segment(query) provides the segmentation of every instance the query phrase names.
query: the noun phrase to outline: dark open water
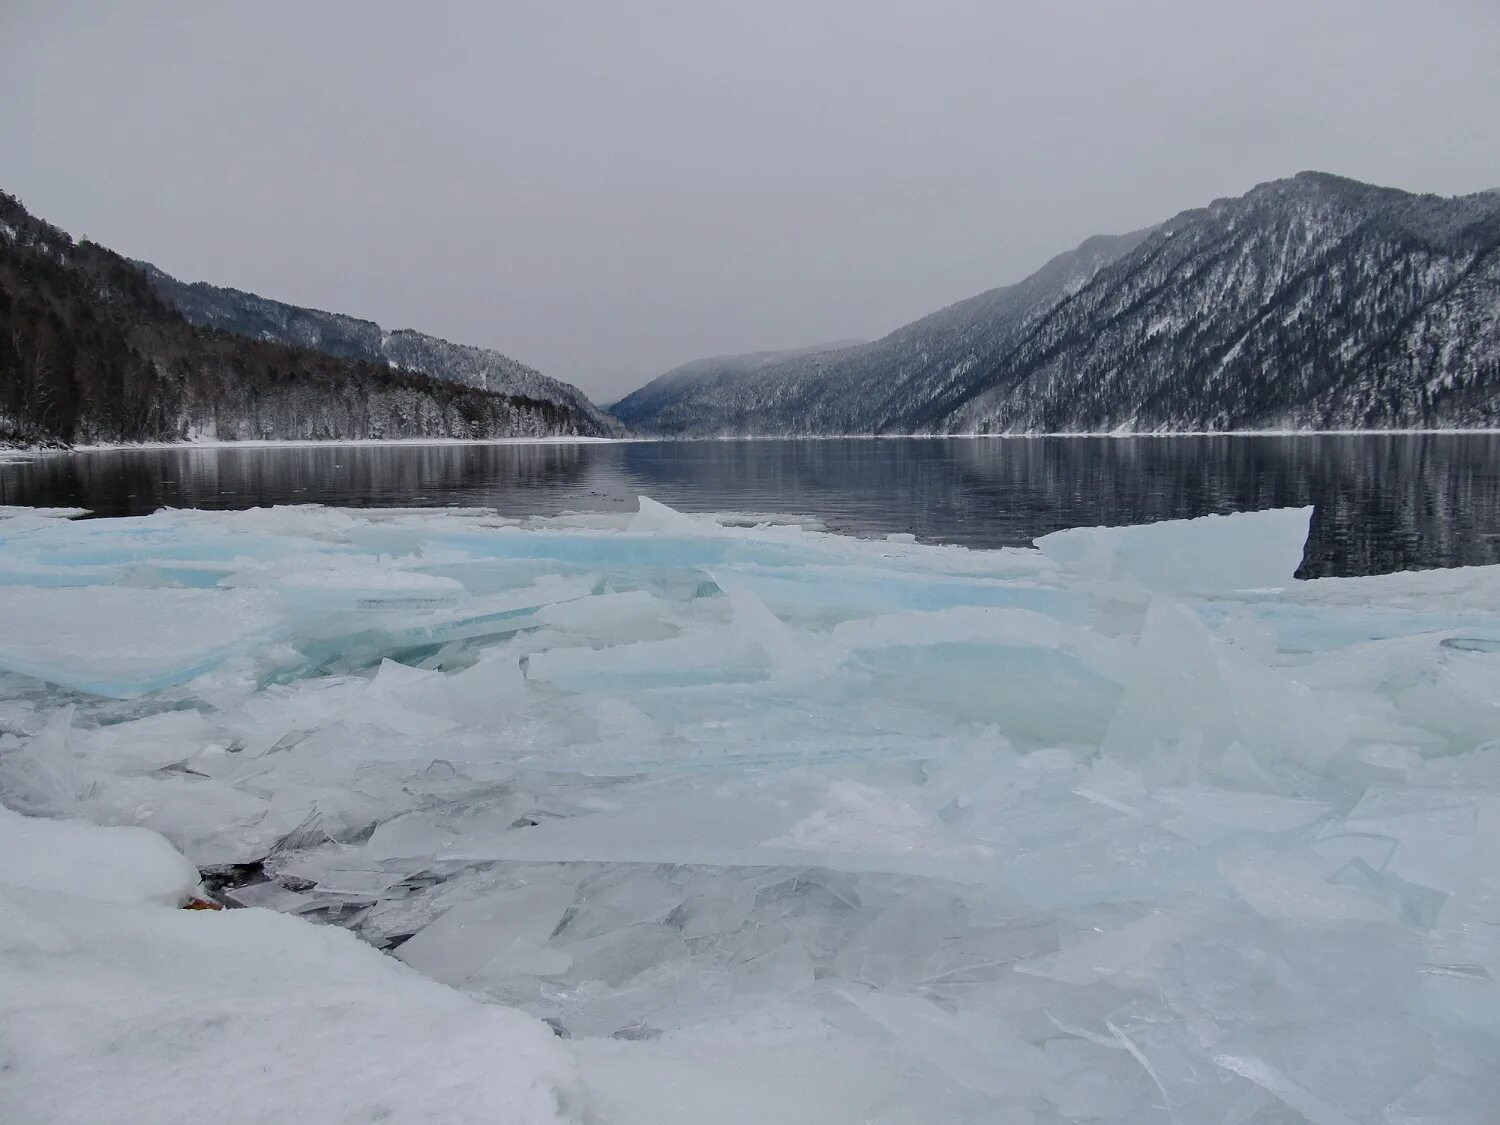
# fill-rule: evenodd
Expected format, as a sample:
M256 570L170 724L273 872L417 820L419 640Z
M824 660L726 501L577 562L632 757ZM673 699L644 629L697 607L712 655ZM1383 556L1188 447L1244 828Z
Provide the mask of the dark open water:
M986 547L1029 544L1035 536L1070 526L1132 523L1268 507L1312 504L1317 506L1302 573L1308 577L1500 562L1500 435L1134 438L778 440L535 445L328 446L275 448L134 450L31 457L0 466L0 504L86 507L101 515L141 514L166 506L233 508L276 503L317 503L347 506L490 506L507 515L550 514L565 510L629 510L640 493L681 509L792 513L817 515L832 530L868 536L910 531L923 540Z

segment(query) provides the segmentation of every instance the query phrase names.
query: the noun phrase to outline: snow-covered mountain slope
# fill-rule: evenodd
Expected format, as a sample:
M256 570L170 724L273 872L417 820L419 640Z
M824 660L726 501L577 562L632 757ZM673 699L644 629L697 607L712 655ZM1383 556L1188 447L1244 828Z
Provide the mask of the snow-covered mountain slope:
M819 363L819 357L864 346L864 341L843 341L792 349L773 350L705 358L691 361L674 368L612 405L609 412L628 423L633 418L655 418L658 412L670 409L677 399L684 396L698 398L710 394L732 392L735 384L768 371L776 371L787 365L799 366Z
M376 361L191 325L161 297L141 269L104 247L80 240L30 214L16 198L0 191L0 446L256 439L492 438L597 435L604 425L563 402L457 383Z
M198 282L186 284L147 262L137 262L159 294L191 323L257 339L295 345L336 356L381 363L486 390L558 404L580 414L600 437L621 433L621 424L594 405L582 391L496 351L452 342L409 329L387 331L373 321L292 305L243 291Z
M1500 196L1488 192L1460 198L1419 196L1318 173L1303 173L1181 215L1144 233L1087 242L1020 283L959 303L864 346L774 363L745 374L708 370L692 381L657 381L617 403L615 413L634 427L665 433L1046 432L1500 425Z
M672 434L796 433L855 433L905 430L904 418L913 404L930 400L973 372L979 356L998 356L1057 302L1087 282L1101 268L1135 246L1146 233L1096 238L1058 257L1021 283L992 290L935 312L876 341L842 348L763 353L690 363L665 374L616 403L612 412L627 424L653 432Z

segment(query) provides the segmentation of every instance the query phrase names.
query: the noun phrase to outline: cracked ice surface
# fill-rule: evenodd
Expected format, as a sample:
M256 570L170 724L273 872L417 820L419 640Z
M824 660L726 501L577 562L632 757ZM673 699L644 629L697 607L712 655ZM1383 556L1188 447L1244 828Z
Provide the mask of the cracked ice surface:
M680 514L644 499L638 514L509 521L485 513L278 509L77 522L8 509L0 517L0 797L17 811L155 828L200 866L264 861L265 880L226 892L235 901L345 926L436 980L543 1017L570 1039L602 1121L1421 1123L1489 1120L1500 1082L1500 567L1295 583L1308 509L1048 535L1037 550L984 551L853 540L794 526Z

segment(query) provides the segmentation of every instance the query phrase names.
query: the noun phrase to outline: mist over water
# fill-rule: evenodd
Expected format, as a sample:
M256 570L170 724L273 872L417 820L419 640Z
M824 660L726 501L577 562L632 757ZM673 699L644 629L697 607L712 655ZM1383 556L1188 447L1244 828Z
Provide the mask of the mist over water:
M862 536L914 533L920 540L986 548L1029 545L1035 537L1061 528L1135 523L1283 506L1316 506L1301 575L1319 577L1500 562L1500 435L1433 435L1264 437L808 440L642 442L610 444L349 446L146 449L43 456L0 465L0 504L79 506L107 516L142 514L164 507L230 509L272 504L313 503L342 506L486 506L512 517L574 510L631 511L642 493L683 510L802 514L815 517L831 530Z

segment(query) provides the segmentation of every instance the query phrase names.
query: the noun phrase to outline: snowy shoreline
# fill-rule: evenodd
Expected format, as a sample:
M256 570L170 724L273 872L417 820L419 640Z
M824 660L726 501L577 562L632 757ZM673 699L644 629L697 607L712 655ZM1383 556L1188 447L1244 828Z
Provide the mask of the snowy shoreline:
M103 452L301 448L332 446L345 447L594 445L662 443L881 440L960 440L967 441L1065 439L1099 439L1268 438L1447 436L1475 436L1500 435L1500 428L1454 428L1259 430L1203 431L1065 431L989 433L919 433L769 434L598 437L592 436L556 436L466 439L456 438L329 439L250 439L238 441L198 440L177 442L103 443L54 448L0 445L0 455L49 456Z
M850 440L1022 440L1067 438L1074 439L1117 439L1158 438L1167 439L1209 437L1363 437L1441 435L1451 436L1500 434L1500 428L1410 428L1403 429L1321 430L1153 431L1070 431L983 433L937 433L716 435L671 437L649 439L629 438L615 440L703 441Z
M605 444L615 443L623 439L588 436L539 436L524 437L467 439L455 438L325 439L296 439L198 440L175 442L115 443L83 444L65 448L11 447L0 446L0 452L35 455L64 455L78 453L117 452L140 450L187 450L262 449L336 446L340 447L538 445Z

